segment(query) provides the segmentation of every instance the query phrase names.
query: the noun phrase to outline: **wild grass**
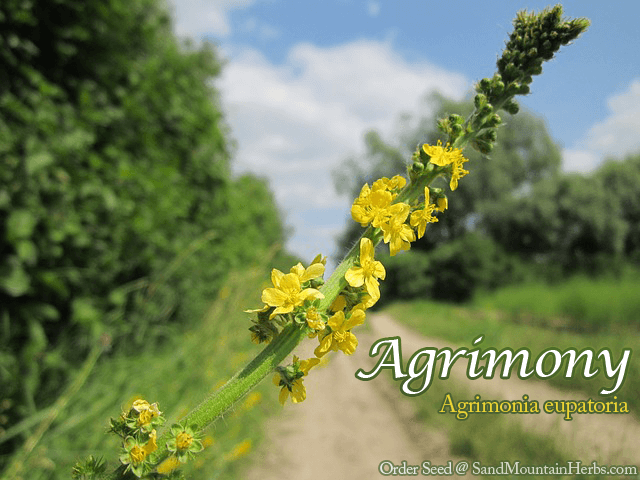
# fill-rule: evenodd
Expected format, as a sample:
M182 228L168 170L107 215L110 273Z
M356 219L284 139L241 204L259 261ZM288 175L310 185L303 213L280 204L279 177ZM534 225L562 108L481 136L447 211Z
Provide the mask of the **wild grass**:
M520 465L553 465L557 462L562 465L573 458L566 446L553 440L553 431L546 435L525 430L518 420L520 415L504 414L470 414L466 420L458 420L454 413L438 413L441 409L446 394L450 393L454 402L473 400L475 392L465 386L449 382L434 382L426 394L415 397L410 400L416 409L416 420L429 428L444 431L447 435L451 454L456 458L462 458L470 462L479 462L484 466L499 466L501 462L520 462ZM542 476L537 478L559 478ZM501 478L510 478L508 475Z
M620 278L603 278L595 279L583 276L577 276L563 283L551 285L541 283L508 287L489 294L482 294L476 297L473 305L490 310L499 310L510 315L513 322L536 324L542 326L553 326L583 333L610 332L627 332L640 333L640 272L630 272Z
M157 403L167 419L167 427L181 418L206 396L220 386L260 349L250 341L248 316L242 310L260 305L259 285L268 276L262 268L232 275L205 317L162 348L140 352L136 357L104 354L81 389L71 398L22 465L22 476L31 480L69 479L72 464L91 455L103 456L115 469L120 446L116 435L106 433L110 417L115 417L138 396ZM261 422L279 406L270 382L263 382L235 406L232 412L219 420L207 431L205 439L206 449L183 469L189 479L237 479L242 469L241 459L253 450L262 437Z
M400 321L412 327L424 335L443 339L455 344L469 348L476 337L482 334L484 339L481 345L483 349L494 348L499 350L507 347L516 350L526 348L530 350L532 358L536 358L541 352L552 347L562 351L568 349L581 350L587 348L593 349L596 353L605 348L610 350L616 362L620 359L623 349L631 349L632 353L627 368L624 385L615 393L620 401L626 401L632 414L637 417L640 410L640 365L633 353L640 351L640 335L630 335L628 329L619 330L613 329L607 332L597 333L580 333L556 327L557 311L551 310L536 323L515 322L510 314L477 306L462 307L428 301L396 302L385 310ZM545 380L560 388L580 390L594 398L612 400L597 393L604 387L611 388L615 383L615 379L607 379L604 375L602 365L598 364L601 371L590 379L576 373L570 378L557 375ZM533 290L521 296L530 300L533 295ZM511 298L518 298L515 294Z

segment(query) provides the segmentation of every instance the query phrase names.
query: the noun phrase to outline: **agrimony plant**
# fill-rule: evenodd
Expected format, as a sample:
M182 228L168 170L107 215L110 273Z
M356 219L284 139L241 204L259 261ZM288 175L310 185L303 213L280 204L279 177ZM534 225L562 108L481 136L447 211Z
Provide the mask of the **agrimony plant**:
M430 186L437 177L446 177L451 191L456 189L460 180L469 173L463 151L468 145L486 155L490 153L496 141L498 128L502 122L501 113L517 114L518 108L515 96L529 94L533 76L541 74L543 62L551 59L561 46L568 44L587 29L589 22L586 18L564 19L562 6L558 5L538 13L520 11L513 23L514 29L497 64L497 72L490 78L484 78L475 85L474 110L467 118L454 114L438 120L438 128L448 137L445 144L418 146L407 168L407 175L378 179L370 186L365 183L351 209L352 218L365 228L361 237L328 279L324 280L326 258L319 255L306 267L298 263L287 273L274 269L271 275L272 286L262 292L263 307L248 311L255 315L250 331L254 342L267 345L261 352L214 394L207 398L178 424L156 434L162 423L162 415L157 405L140 399L116 420L112 420L111 430L122 438L119 467L111 473L104 473L104 466L93 458L75 467L75 478L180 478L177 467L202 450L201 432L269 374L274 373L273 382L280 389L279 398L283 405L289 397L294 404L305 400L304 379L325 354L331 351L354 352L359 342L352 330L365 321L366 311L380 299L379 281L385 278L385 267L374 258L375 247L381 242L388 243L391 255L410 248L412 242L425 235L427 225L438 221L438 215L447 209L449 201L444 189ZM314 358L302 360L296 357L286 366L280 366L299 343L309 336L318 340Z

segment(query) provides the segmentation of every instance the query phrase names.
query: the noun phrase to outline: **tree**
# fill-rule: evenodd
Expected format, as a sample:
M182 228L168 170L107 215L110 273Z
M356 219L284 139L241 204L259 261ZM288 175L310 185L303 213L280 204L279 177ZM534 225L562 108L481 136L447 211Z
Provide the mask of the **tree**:
M427 251L476 229L480 216L488 207L484 205L491 201L491 206L513 195L523 195L541 180L558 175L561 162L560 150L551 138L542 119L525 111L506 119L498 132L498 142L490 156L486 157L471 149L464 151L470 161L465 165L471 173L460 182L459 187L451 198L448 211L439 216L438 225L430 227L424 238L418 241L414 247ZM403 132L397 145L387 145L376 131L370 131L365 137L366 150L364 158L347 160L342 169L334 172L338 189L342 193L349 192L355 198L363 184L404 169L417 145L425 143L435 144L441 136L435 127L437 119L455 113L465 116L473 110L473 104L469 99L458 103L435 94L427 100L426 105L430 107L434 114L423 116L412 122L411 117L406 117L399 129ZM359 226L354 223L349 226L341 241L341 248L348 248L359 234ZM448 192L450 188L442 182L438 185Z
M469 299L477 288L493 288L524 277L523 268L517 254L509 244L512 238L501 231L487 229L487 219L497 218L511 199L525 198L537 185L558 178L561 160L560 151L549 135L543 120L526 111L507 118L498 131L498 141L490 156L486 157L471 149L464 152L470 161L464 166L472 173L464 177L448 203L448 209L438 216L438 224L429 226L425 236L414 244L411 251L399 258L388 258L387 299L406 296L409 291L414 295L429 296L445 300L462 301ZM376 132L372 131L365 136L366 152L363 159L349 159L344 166L347 173L334 172L335 178L350 178L351 182L337 182L340 192L350 191L354 198L364 183L401 171L418 145L425 143L434 144L439 140L439 133L434 127L438 118L445 118L454 113L466 116L473 110L472 101L457 102L435 95L428 100L434 113L414 120L407 116L399 129L403 132L398 145L387 145ZM341 247L345 249L352 244L361 233L360 226L352 221L341 241ZM413 273L408 286L394 270L404 268L411 263ZM437 186L449 193L449 186L441 181ZM396 285L388 285L395 281L401 282Z
M3 412L12 424L49 403L101 332L108 333L119 348L147 346L180 327L201 310L220 286L230 268L257 258L272 243L282 241L284 233L275 204L263 182L247 177L234 181L230 180L228 135L211 81L219 73L220 63L211 44L198 47L176 41L164 3L157 0L51 0L25 1L9 0L0 4L0 272L0 318L4 327L0 342L0 389L12 406ZM2 444L5 454L16 444ZM265 226L257 235L255 225Z
M638 193L640 189L640 153L629 155L622 160L609 159L599 168L596 174L602 181L608 197L617 197L619 201L620 213L628 227L624 243L624 254L634 258L636 263L640 263L640 197Z
M605 268L612 257L620 256L623 252L628 225L621 214L620 199L607 191L600 175L566 174L538 183L527 196L513 197L499 204L495 203L483 216L483 224L492 237L507 251L516 254L522 259L540 266L554 275L566 276L579 270L597 271Z

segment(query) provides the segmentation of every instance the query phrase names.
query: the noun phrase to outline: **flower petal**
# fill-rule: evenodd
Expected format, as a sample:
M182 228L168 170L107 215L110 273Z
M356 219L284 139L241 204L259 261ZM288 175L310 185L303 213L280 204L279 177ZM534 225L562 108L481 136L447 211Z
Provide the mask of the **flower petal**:
M345 274L345 278L349 284L353 287L361 287L364 283L364 269L361 267L351 267Z
M263 290L261 300L265 303L270 306L276 307L284 304L288 296L281 290L277 288L267 288Z
M300 277L300 281L303 283L309 280L319 277L323 275L325 270L325 266L321 263L314 263L308 267Z

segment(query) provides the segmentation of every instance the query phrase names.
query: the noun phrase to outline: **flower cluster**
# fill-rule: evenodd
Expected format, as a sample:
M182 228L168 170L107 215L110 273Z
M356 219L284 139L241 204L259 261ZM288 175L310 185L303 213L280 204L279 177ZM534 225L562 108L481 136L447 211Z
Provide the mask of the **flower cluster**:
M373 247L369 239L369 250L362 255L362 267L358 267L361 271L350 272L349 276L358 287L367 286L361 289L348 287L332 304L327 310L321 310L319 301L325 297L317 288L322 285L326 259L319 255L314 259L309 267L305 268L300 263L291 268L289 273L284 273L276 269L272 271L271 279L273 286L262 290L262 300L265 304L263 308L255 310L246 310L250 313L257 313L258 318L250 328L252 339L255 343L268 342L285 326L294 323L305 330L311 338L318 337L319 344L315 351L316 358L301 360L295 355L291 364L285 367L277 367L272 383L280 388L279 400L283 405L289 397L293 403L300 403L307 397L303 379L327 352L340 350L348 354L353 354L358 343L351 329L363 323L365 318L365 309L373 305L380 297L377 278L384 278L384 268L380 262L368 261L373 255Z
M279 332L281 327L293 320L300 324L307 324L313 330L322 329L324 317L317 311L318 301L325 297L318 289L324 282L322 278L325 270L326 258L318 254L309 267L305 269L300 262L289 270L291 271L286 274L277 269L272 270L271 279L273 287L264 289L262 293L262 300L265 304L262 309L246 310L245 313L257 313L257 319L249 330L253 332L251 336L254 343L269 343Z
M469 173L468 171L463 169L463 164L468 161L462 154L461 148L451 148L448 144L443 147L441 141L438 141L437 145L433 146L425 144L422 147L423 152L429 156L430 163L440 167L446 167L450 169L450 188L452 191L457 189L459 179ZM425 193L426 204L428 202L428 194Z
M371 188L366 183L351 208L352 218L364 227L369 225L382 231L384 242L389 244L390 253L393 257L400 251L409 249L411 243L424 235L427 223L433 223L439 221L434 215L434 211L444 211L448 205L446 197L437 189L436 204L431 203L431 192L428 186L424 188L424 202L411 204L400 202L394 202L401 188L405 186L406 180L400 176L396 176L391 179L383 178L375 181ZM412 180L422 174L425 166L419 161L424 157L432 165L431 169L439 168L438 174L448 174L450 178L449 184L452 191L457 188L459 179L470 172L463 168L463 164L468 161L462 154L460 149L442 145L440 141L435 146L424 144L414 157L416 161L413 167L420 166L410 170ZM361 257L361 267L365 269L364 260ZM372 296L376 295L372 287ZM351 286L357 286L351 282Z
M306 269L299 262L286 274L274 268L271 275L272 286L263 290L262 299L265 305L260 309L247 311L258 315L250 329L254 343L270 342L284 327L293 323L305 329L309 336L318 338L319 343L314 352L315 358L302 360L294 356L291 364L285 367L277 367L273 383L281 389L279 399L282 404L289 398L295 403L300 403L307 397L302 378L330 351L341 351L346 354L354 354L358 341L352 330L365 322L365 311L380 299L379 281L384 280L386 273L384 266L374 258L375 247L372 238L382 238L389 246L391 255L410 248L410 243L424 236L427 224L437 222L436 211L444 211L449 204L441 189L430 190L428 186L424 186L424 199L420 202L421 194L409 204L398 199L408 183L404 177L397 175L390 179L385 177L375 181L370 188L366 183L351 208L352 217L364 227L371 226L372 230L359 241L359 253L352 266L344 274L345 285L328 308L319 308L324 295L318 290L324 283L325 260L319 254ZM456 190L460 178L468 173L463 167L465 161L460 149L444 146L439 142L436 146L424 145L416 155L417 161L429 161L431 165L428 170L434 175L449 175L451 189ZM419 181L425 170L423 164L421 171L411 176L412 184Z
M111 420L110 431L120 436L123 440L123 448L119 458L121 463L126 466L125 473L129 471L139 478L149 474L155 470L159 473L166 474L174 470L204 448L197 425L187 425L174 424L170 430L171 436L164 445L171 456L158 465L160 459L156 458L153 454L158 450L158 437L156 431L165 421L156 403L150 404L144 399L136 399L129 409L121 414L119 418Z
M110 431L120 436L123 440L123 449L119 458L121 463L127 466L125 471L130 471L139 478L151 471L154 465L149 456L158 449L156 429L164 423L164 419L156 403L150 404L145 400L139 399L134 401L130 409L122 414L118 419L112 419Z

